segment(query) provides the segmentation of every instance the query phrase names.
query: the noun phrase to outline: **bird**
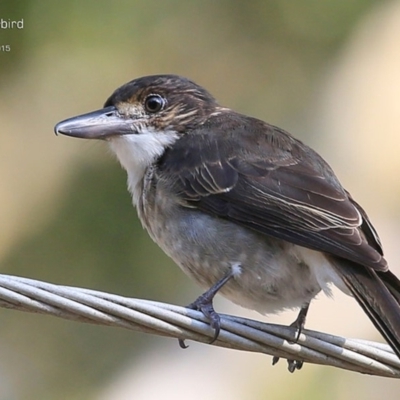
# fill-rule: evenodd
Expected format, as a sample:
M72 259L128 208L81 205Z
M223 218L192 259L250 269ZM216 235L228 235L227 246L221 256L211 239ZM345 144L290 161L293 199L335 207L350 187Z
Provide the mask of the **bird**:
M151 75L134 79L115 90L101 109L61 121L55 127L55 133L73 137L106 141L127 173L127 185L141 223L155 243L188 275L207 291L188 306L200 311L207 317L214 332L213 341L217 339L220 329L220 316L213 308L213 298L218 293L239 305L266 315L289 309L300 309L298 316L292 325L297 329L296 341L304 327L310 303L321 291L330 294L332 285L354 298L400 359L400 280L389 270L378 235L364 210L341 184L332 169L319 154L283 129L223 106L203 87L180 75ZM290 372L302 367L302 360L288 360ZM180 347L187 347L181 339Z

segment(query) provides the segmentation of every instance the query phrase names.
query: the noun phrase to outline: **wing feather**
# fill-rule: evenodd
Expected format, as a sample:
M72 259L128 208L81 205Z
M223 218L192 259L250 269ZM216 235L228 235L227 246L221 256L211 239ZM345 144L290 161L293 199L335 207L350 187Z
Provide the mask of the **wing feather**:
M183 204L232 221L264 234L274 236L305 247L324 252L382 271L387 269L379 239L363 209L354 201L341 185L331 169L318 154L280 129L252 119L255 130L251 133L244 130L234 121L221 134L210 126L183 136L165 154L159 163L158 173L174 177L177 192L182 196Z

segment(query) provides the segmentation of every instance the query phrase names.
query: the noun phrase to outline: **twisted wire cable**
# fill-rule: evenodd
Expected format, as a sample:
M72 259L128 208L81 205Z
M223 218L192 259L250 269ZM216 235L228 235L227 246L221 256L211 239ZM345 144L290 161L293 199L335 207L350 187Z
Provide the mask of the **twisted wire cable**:
M201 312L174 305L141 299L129 298L113 294L81 288L57 285L35 280L9 275L0 275L0 306L11 309L52 315L62 318L83 322L117 327L180 339L187 339L208 344L215 333ZM373 375L396 378L400 378L400 361L387 344L357 339L350 339L304 329L297 342L293 343L296 333L292 327L272 324L221 314L221 330L218 339L212 345L240 350L263 353L277 357L331 366Z

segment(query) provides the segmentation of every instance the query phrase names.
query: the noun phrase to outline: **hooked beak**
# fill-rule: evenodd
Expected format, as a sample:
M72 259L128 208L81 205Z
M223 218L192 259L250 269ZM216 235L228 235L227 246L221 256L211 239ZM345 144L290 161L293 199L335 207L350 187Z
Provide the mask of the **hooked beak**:
M99 110L67 119L58 123L54 129L56 135L61 134L78 138L95 139L106 139L113 136L117 136L135 133L134 125L132 119L124 119L119 113L116 107L111 106Z

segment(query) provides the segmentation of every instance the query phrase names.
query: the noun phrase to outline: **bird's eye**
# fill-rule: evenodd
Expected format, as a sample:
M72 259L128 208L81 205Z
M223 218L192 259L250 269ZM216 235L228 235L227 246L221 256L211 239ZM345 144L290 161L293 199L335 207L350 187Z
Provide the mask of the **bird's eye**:
M152 94L148 96L147 97L144 104L146 111L150 113L155 113L160 111L164 108L165 104L165 99L159 95Z

